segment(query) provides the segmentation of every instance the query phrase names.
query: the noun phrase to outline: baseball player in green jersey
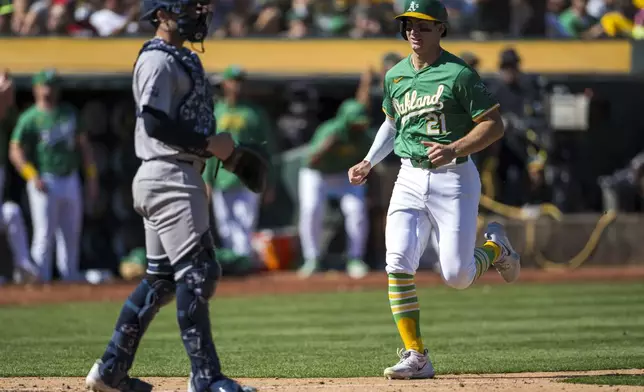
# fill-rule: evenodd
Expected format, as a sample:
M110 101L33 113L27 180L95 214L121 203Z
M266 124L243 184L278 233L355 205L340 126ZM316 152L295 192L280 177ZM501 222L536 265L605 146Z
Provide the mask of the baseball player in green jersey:
M79 251L83 213L81 183L78 172L81 165L81 156L86 170L85 175L90 200L95 200L98 194L97 174L91 146L87 137L78 127L76 110L70 105L59 102L59 77L54 70L44 70L33 76L33 91L35 103L20 115L11 137L9 156L14 166L27 182L27 191L32 219L33 235L31 254L34 261L40 269L40 279L46 283L52 279L52 257L54 242L56 246L57 266L63 281L76 281L81 279L79 272Z
M305 260L298 272L301 277L307 277L318 271L320 266L322 228L324 217L324 208L328 197L339 198L341 209L345 217L345 228L347 235L348 261L346 266L348 275L354 278L362 278L370 270L363 260L367 234L368 220L365 203L365 186L353 187L347 180L344 173L347 167L360 158L368 151L373 139L368 132L369 122L365 105L352 98L343 102L334 118L321 124L314 134L310 142L308 155L299 173L298 183L299 203L299 228L302 251Z
M436 232L442 277L449 286L459 289L468 288L493 264L506 282L516 281L520 270L520 259L508 240L502 225L495 222L489 224L485 233L486 243L475 248L478 208L481 186L479 175L470 155L482 150L503 136L504 130L496 101L488 92L477 73L462 60L441 47L440 40L448 33L447 11L439 0L406 0L403 14L396 16L401 24L401 34L410 44L413 53L391 69L385 77L383 107L386 117L375 138L374 143L364 159L348 171L349 179L354 184L363 184L372 167L393 151L401 158L401 167L391 197L386 226L386 258L390 307L405 348L399 352L400 361L383 372L389 379L433 378L434 370L421 338L420 313L414 277L431 228Z
M218 158L214 157L208 160L202 176L210 195L216 224L216 228L224 248L231 250L236 254L242 256L250 256L252 252L251 240L256 227L260 204L262 195L254 193L245 187L238 176L220 166ZM227 68L223 73L222 78L223 99L218 100L214 106L214 110L218 131L230 133L235 141L266 143L267 149L273 152L274 146L268 119L261 110L241 100L241 94L246 75L243 69L234 65Z

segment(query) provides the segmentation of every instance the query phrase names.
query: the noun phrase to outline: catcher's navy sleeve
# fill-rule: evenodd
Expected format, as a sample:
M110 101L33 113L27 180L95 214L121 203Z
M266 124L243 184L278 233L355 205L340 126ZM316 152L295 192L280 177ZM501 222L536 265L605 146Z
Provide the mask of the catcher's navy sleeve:
M142 109L141 118L143 119L146 132L149 136L159 140L164 143L177 146L190 153L204 157L211 157L212 155L207 151L208 143L207 136L193 132L181 132L178 128L176 122L169 118L165 112L146 105Z

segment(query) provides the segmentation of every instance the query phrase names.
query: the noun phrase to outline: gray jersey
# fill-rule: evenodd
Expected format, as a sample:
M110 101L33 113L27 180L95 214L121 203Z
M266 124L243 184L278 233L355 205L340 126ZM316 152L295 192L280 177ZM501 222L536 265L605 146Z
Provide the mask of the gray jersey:
M171 118L175 119L179 106L192 87L192 81L184 69L171 54L158 50L151 50L142 52L134 68L133 81L133 93L137 110L139 114L145 105L164 112ZM145 160L156 158L174 156L187 158L193 160L204 160L189 154L182 153L180 149L168 145L156 139L149 136L144 128L144 124L141 118L137 118L135 132L135 152L138 158Z

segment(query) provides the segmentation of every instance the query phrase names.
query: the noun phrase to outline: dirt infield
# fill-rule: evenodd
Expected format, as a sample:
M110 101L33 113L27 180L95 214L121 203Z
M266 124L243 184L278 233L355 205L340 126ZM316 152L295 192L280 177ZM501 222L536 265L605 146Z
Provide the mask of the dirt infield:
M240 381L257 387L259 391L304 392L334 391L341 392L359 391L370 392L392 392L415 391L450 392L454 391L467 392L553 392L557 391L576 392L600 391L611 392L632 392L644 390L642 387L616 386L604 386L561 383L562 379L573 376L615 374L644 374L644 370L624 370L616 371L499 374L481 375L451 375L437 376L434 380L411 381L390 381L383 378L312 379L241 379ZM0 392L61 392L84 391L84 383L82 378L0 378ZM154 392L177 392L186 390L187 378L145 378L155 386Z
M386 275L382 273L373 273L361 280L352 280L342 273L334 272L319 275L306 280L298 279L295 273L267 273L245 278L229 278L221 282L217 290L217 296L229 296L302 293L307 292L351 291L386 287ZM110 283L112 284L95 285L57 284L22 286L10 285L0 287L0 305L18 305L87 301L120 301L125 299L134 287L133 283ZM523 270L518 283L539 282L543 283L552 282L622 281L644 281L644 266L623 266L619 267L595 268L582 268L575 270ZM417 275L417 285L424 286L442 284L441 278L433 272L422 272ZM495 284L502 283L500 276L494 271L489 271L476 284Z

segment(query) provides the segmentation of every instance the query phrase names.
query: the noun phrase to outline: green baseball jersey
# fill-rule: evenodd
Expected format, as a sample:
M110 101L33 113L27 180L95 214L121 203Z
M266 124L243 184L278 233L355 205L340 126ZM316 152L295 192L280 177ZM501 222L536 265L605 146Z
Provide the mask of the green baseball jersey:
M11 137L11 141L19 143L23 149L28 160L33 163L39 172L48 173L61 176L69 175L80 167L80 153L77 141L79 130L76 110L70 105L62 104L50 111L43 111L33 105L20 115Z
M394 152L398 157L424 161L428 160L425 146L420 142L425 141L449 144L463 137L474 127L476 122L499 105L489 92L477 73L458 57L444 50L438 59L432 64L418 71L414 67L410 56L404 59L386 73L384 86L383 110L387 116L395 120L397 131L394 144Z
M0 121L0 167L5 166L7 162L8 154L8 144L9 140L12 130L16 123L18 115L18 110L14 107L10 107L6 112L4 116Z
M215 104L214 113L217 120L217 127L218 131L231 133L234 140L244 142L250 142L265 143L268 150L273 152L275 148L273 142L272 133L269 120L262 110L251 105L241 104L231 107L221 100ZM244 186L235 174L221 167L220 167L215 179L215 172L218 162L218 158L212 157L206 163L206 167L202 176L205 182L212 187L222 191L228 190Z

